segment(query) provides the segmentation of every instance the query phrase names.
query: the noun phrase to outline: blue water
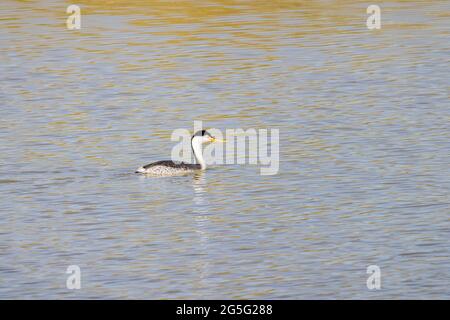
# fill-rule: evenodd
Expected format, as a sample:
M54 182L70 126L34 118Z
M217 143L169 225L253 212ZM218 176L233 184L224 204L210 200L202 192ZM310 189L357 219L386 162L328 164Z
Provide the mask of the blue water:
M66 30L67 4L54 0L28 2L7 0L0 13L0 142L0 299L132 298L137 299L185 298L194 299L335 299L450 298L450 221L449 40L449 1L382 2L382 30L369 31L365 24L367 3L359 1L244 3L229 1L185 2L169 5L158 2L117 1L115 6L99 0L77 1L82 9L82 30ZM280 169L277 175L261 176L258 165L240 164L214 166L202 174L165 178L148 178L132 173L139 165L169 158L174 142L169 139L173 130L180 128L192 130L195 119L215 128L280 129ZM381 290L369 290L366 285L368 265L378 265L381 270ZM81 267L81 290L66 289L69 264Z

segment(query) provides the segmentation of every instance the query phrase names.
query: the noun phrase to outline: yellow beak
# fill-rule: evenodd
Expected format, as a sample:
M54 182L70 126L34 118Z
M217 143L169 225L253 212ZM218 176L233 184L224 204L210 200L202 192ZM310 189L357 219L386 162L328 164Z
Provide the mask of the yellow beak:
M211 137L210 140L212 142L226 142L226 140L218 139L214 137Z

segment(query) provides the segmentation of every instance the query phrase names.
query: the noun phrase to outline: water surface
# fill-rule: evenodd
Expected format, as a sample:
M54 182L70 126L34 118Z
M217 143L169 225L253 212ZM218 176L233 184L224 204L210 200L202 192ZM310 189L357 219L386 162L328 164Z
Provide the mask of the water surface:
M5 0L0 13L0 142L0 298L42 298L225 299L446 298L450 298L449 237L450 231L449 124L449 1L382 1L382 30L372 31L365 28L367 1L185 1L181 2L81 0L82 28L78 32L65 29L67 2L54 0L32 1ZM169 158L173 143L169 139L174 128L193 129L193 120L202 120L205 126L219 128L276 128L280 130L280 173L261 177L257 165L218 165L200 175L152 179L132 174L136 166ZM67 290L65 270L70 265L79 265L82 273L82 290ZM382 273L382 290L368 291L366 267L378 264Z

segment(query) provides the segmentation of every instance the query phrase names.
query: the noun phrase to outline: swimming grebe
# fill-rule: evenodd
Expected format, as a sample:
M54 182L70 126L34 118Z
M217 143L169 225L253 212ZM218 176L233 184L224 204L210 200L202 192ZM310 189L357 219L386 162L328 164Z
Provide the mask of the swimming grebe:
M206 130L202 130L195 133L192 137L191 141L191 145L197 164L178 163L168 160L155 162L138 168L135 172L145 174L160 176L167 176L183 174L197 171L198 170L206 170L206 164L203 158L202 152L201 145L205 143L218 141L222 142L225 140L220 140L215 138L209 134Z

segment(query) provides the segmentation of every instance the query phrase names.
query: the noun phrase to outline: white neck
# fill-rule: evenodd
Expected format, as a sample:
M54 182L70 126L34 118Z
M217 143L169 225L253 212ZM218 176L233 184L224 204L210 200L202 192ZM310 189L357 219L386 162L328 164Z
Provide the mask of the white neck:
M202 170L205 170L206 168L206 164L203 157L202 152L202 146L201 148L202 142L202 138L200 137L194 137L191 142L192 147L197 163L200 164Z

